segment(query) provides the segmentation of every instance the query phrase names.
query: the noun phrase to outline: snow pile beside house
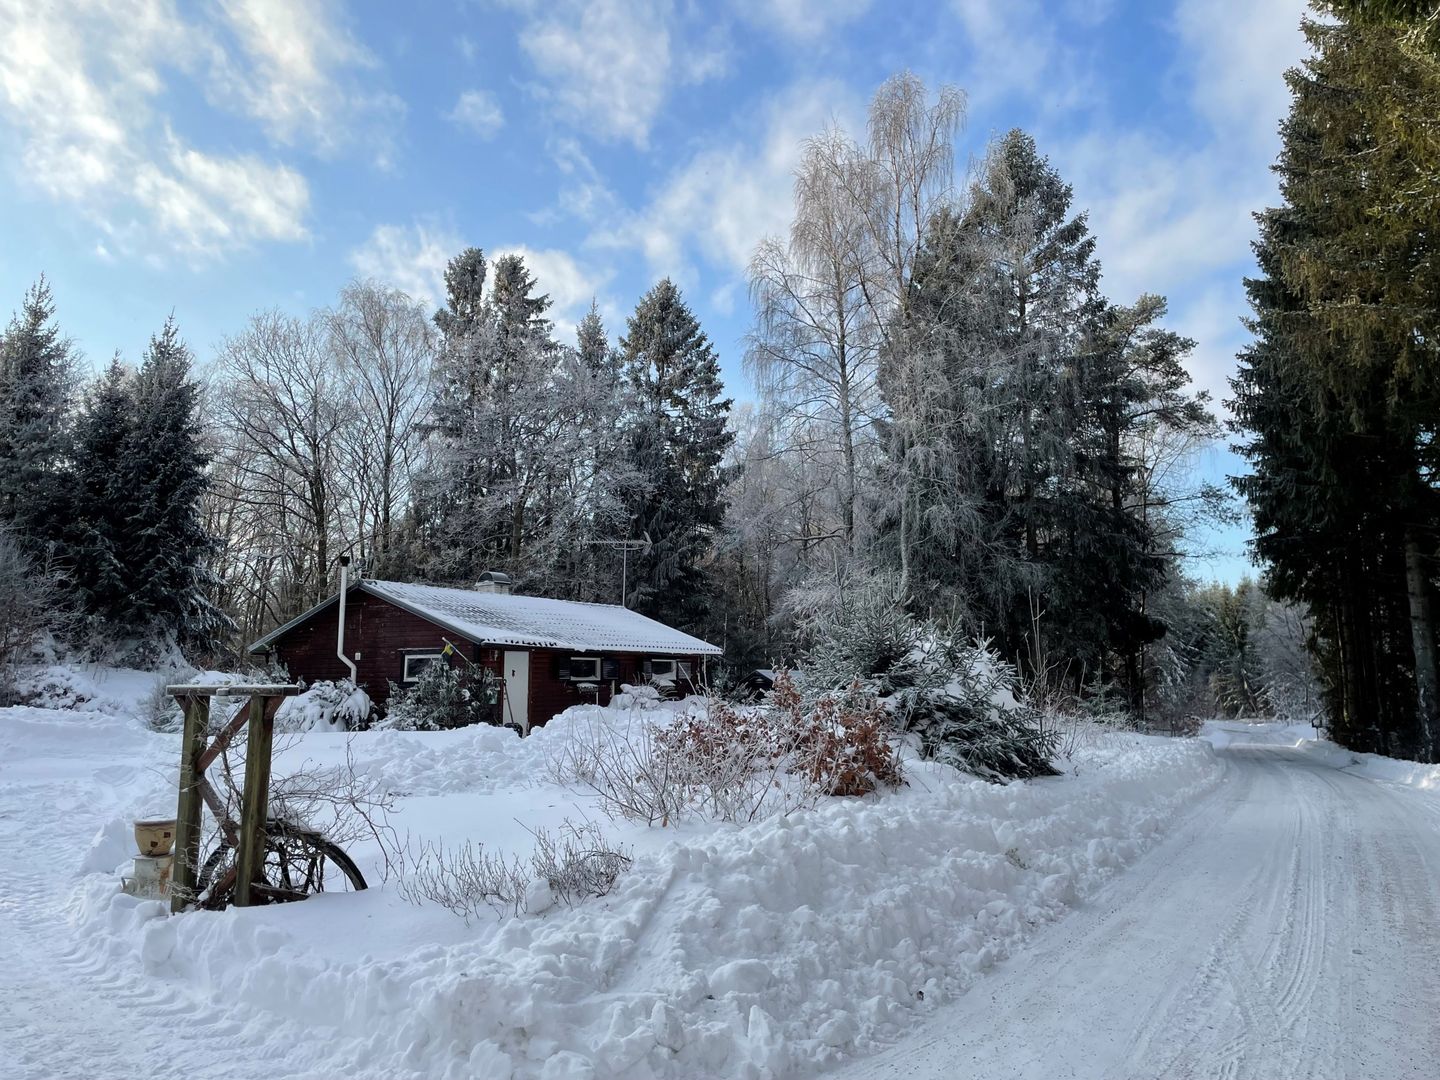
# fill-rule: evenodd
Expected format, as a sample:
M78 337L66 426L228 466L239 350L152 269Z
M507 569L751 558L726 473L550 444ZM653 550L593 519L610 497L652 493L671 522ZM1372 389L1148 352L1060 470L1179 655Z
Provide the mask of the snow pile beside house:
M532 830L588 815L635 858L609 895L537 914L463 922L433 904L411 905L391 883L354 895L328 895L294 905L168 917L161 906L118 895L110 874L85 876L71 913L92 949L137 978L160 979L229 1001L261 1039L268 1020L300 1023L334 1049L334 1066L363 1076L604 1077L784 1076L801 1074L896 1038L917 1015L956 995L1151 845L1185 804L1217 782L1221 769L1207 743L1104 734L1076 753L1062 777L1009 785L980 782L938 762L906 761L907 786L861 798L823 798L810 808L740 826L696 819L665 829L600 818L591 793L550 783L547 762L597 724L628 726L641 709L574 708L525 740L504 729L299 735L286 753L322 760L348 754L358 769L402 794L392 825L416 840L483 843L493 850L528 855ZM82 867L91 872L124 847L120 826L108 822ZM694 706L665 704L645 711L672 720ZM374 853L354 851L375 885L380 883Z

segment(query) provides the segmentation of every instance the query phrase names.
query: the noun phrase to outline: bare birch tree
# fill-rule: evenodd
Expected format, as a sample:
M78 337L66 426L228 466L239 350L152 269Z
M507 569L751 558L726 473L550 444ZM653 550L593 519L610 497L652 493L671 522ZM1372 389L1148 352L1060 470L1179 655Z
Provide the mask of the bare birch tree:
M329 348L351 398L348 414L353 421L346 429L342 447L355 522L356 552L368 569L380 576L395 568L397 523L409 500L420 426L428 403L430 378L436 342L426 309L404 293L371 281L356 281L347 285L325 322Z
M254 315L245 329L222 344L219 357L220 384L215 405L223 451L215 473L220 499L229 503L240 535L229 538L249 546L249 571L267 584L257 592L255 619L265 624L289 617L322 598L327 586L332 552L348 539L341 527L341 497L347 486L342 475L344 432L355 416L353 396L338 376L326 335L327 320L321 317L297 318L272 311Z
M836 478L838 530L848 556L856 552L857 505L866 452L880 408L877 380L882 349L895 349L910 279L929 219L949 196L954 164L954 135L964 116L964 94L944 86L932 104L920 79L907 71L885 82L871 104L867 147L834 128L806 143L795 183L795 218L787 239L770 238L759 245L750 265L751 293L757 313L747 352L748 365L780 430L782 452L829 452Z

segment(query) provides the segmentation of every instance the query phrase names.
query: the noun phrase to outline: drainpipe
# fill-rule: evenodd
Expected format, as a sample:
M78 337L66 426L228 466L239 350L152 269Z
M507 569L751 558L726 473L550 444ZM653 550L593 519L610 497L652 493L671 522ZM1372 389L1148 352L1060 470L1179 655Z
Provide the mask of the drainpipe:
M345 646L346 609L349 578L350 557L344 554L338 558L340 569L340 590L336 653L338 657L349 669L351 683L358 686L358 678L356 664L346 655Z

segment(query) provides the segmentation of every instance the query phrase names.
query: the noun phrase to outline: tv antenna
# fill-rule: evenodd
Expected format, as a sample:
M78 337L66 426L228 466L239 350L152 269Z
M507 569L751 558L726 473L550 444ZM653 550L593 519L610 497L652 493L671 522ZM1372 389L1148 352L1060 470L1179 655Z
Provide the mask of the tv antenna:
M643 553L649 552L653 545L647 531L640 539L610 540L589 540L584 543L593 546L606 546L617 547L622 550L622 567L621 606L627 608L628 568L628 555L631 550Z

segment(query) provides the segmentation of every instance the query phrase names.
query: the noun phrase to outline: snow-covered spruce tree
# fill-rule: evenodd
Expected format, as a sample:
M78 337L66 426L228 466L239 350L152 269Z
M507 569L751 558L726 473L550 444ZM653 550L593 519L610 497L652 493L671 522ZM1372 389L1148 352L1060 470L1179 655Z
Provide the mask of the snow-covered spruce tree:
M210 459L203 446L198 403L199 388L191 377L193 359L171 316L158 336L153 337L138 371L135 386L136 408L128 457L134 481L129 528L146 546L137 562L131 603L140 626L148 626L151 635L166 634L173 628L178 643L190 649L210 650L231 627L231 621L211 600L215 583L211 565L220 543L203 526L199 505L208 482L206 472Z
M547 595L592 602L618 603L624 553L610 541L627 534L631 505L644 485L631 463L626 422L632 393L623 375L621 355L610 342L597 307L593 305L578 325L576 347L565 349L556 373L556 395L574 405L565 430L559 433L558 452L568 457L569 465L557 476L560 481L541 493L547 517L553 522L547 543L549 572L543 583Z
M551 303L518 255L506 255L494 262L492 286L486 291L487 266L482 252L472 248L453 259L447 272L448 305L435 316L443 339L431 413L430 465L420 505L422 531L433 539L431 577L467 582L486 569L505 569L522 587L543 588L559 551L565 547L565 505L555 494L565 489L585 436L583 384L573 379L546 313Z
M86 614L101 638L149 647L170 641L192 650L212 650L232 625L211 599L214 582L211 563L219 544L203 527L200 511L209 457L202 448L196 384L190 379L191 355L172 317L151 341L138 371L132 377L114 363L89 397L76 448L76 474L80 481L76 512L77 536L69 552Z
M48 282L42 277L26 294L20 311L15 314L0 338L0 515L10 528L13 539L41 559L53 559L63 541L70 518L69 458L71 447L70 411L74 394L77 355L70 341L62 336L54 320L55 306Z
M645 489L632 500L630 539L649 538L650 548L632 559L628 603L637 610L683 627L699 628L704 618L704 562L715 534L724 522L726 477L723 461L735 435L726 427L731 401L723 397L718 361L710 342L673 282L666 278L644 295L629 320L621 346L625 373L633 395L628 427L631 456Z
M881 389L891 414L885 428L887 486L883 544L913 592L992 630L1008 654L1021 655L1032 626L1031 597L1047 591L1054 568L1047 545L1057 518L1058 484L1071 465L1069 417L1061 405L1064 370L1100 304L1094 246L1084 215L1071 214L1071 193L1025 133L1014 130L993 146L962 204L932 216L916 266L911 301L881 360Z
M90 625L89 632L104 636L102 625L123 618L128 607L134 560L143 541L133 535L128 525L134 494L128 456L137 409L134 373L116 356L103 374L87 390L75 428L74 447L75 482L74 511L67 548L78 605Z
M1044 727L1036 710L1024 701L1015 670L984 643L975 643L947 628L921 622L912 616L897 591L898 577L893 574L866 575L853 572L831 588L814 588L797 593L793 599L806 605L797 614L808 643L800 664L805 698L815 702L830 693L856 687L879 698L887 706L896 730L915 738L923 755L989 779L1027 778L1052 774L1057 735Z
M58 611L66 601L58 574L27 552L4 528L0 528L0 705L14 704L17 696L15 683L16 667L30 659L33 647L47 634L65 632Z

